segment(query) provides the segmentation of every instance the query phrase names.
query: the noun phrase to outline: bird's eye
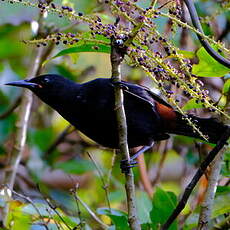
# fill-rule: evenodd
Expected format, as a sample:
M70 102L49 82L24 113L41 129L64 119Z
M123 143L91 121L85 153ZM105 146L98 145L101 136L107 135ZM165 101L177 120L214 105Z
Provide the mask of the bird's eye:
M42 81L42 83L46 84L50 82L50 79L48 78L44 78Z

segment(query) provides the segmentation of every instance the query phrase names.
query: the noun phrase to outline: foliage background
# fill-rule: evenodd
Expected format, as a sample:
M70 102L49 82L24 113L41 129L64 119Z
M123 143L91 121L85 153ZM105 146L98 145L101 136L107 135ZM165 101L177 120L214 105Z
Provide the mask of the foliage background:
M96 221L92 217L77 198L81 199L106 225L112 225L111 229L128 229L125 202L124 180L119 168L120 157L115 155L112 151L101 147L91 141L79 132L71 130L66 122L54 111L34 97L32 112L29 123L26 146L19 168L14 189L18 194L14 193L13 200L8 190L3 188L1 192L0 205L2 209L7 201L10 205L10 211L7 220L9 229L101 229L101 225ZM210 144L202 143L199 147L199 151L194 139L180 136L173 136L168 140L156 144L151 152L145 154L148 179L153 184L154 196L153 200L148 194L141 178L140 167L134 167L138 213L143 229L156 229L158 224L165 220L175 205L177 196L181 193L191 178L204 155L211 149ZM40 9L9 2L3 0L0 4L0 109L1 115L18 100L22 93L20 89L4 86L5 82L27 78L36 47L36 44L29 44L22 41L28 41L36 37L31 23L39 19ZM110 77L110 61L108 53L92 52L76 52L50 60L46 63L42 73L57 73L81 83L100 77ZM220 38L229 47L229 26L230 17L229 12L220 10L221 1L197 1L198 13L210 25L204 24L205 34ZM205 69L209 77L201 78L210 93L210 97L216 102L221 98L225 107L228 101L229 83L228 70L216 66L215 71L207 67L215 65L200 49L201 53L199 63L194 71L198 73ZM19 106L12 113L0 118L0 144L1 184L5 184L4 177L6 171L10 170L9 159L15 140L16 121L19 117ZM222 167L212 211L212 226L222 221L230 213L229 196L229 168L230 152L226 151ZM155 22L159 31L167 37L179 48L191 52L185 53L192 55L192 64L199 62L195 52L201 46L193 33L183 32L180 28L176 28L174 34L169 31L170 24L168 18L164 18ZM68 5L84 15L98 15L102 18L104 23L114 23L115 17L111 13L108 6L104 1L88 0L64 1L52 1L58 5ZM193 229L197 227L200 205L207 182L204 176L193 193L189 203L182 214L180 224L185 229ZM56 14L49 13L44 20L44 30L62 29L66 32L76 33L90 31L85 23L77 23L73 25L64 17L60 17ZM156 93L161 93L154 82L148 78L142 69L129 63L128 58L122 67L123 79L148 86ZM168 90L175 90L177 97L181 100L180 107L186 105L190 112L203 116L210 116L210 112L206 109L196 109L194 103L186 104L187 100L182 90L177 90L170 84ZM53 46L49 58L55 56L58 52L72 46L63 44ZM68 134L64 140L53 149L55 142L67 127ZM149 6L150 1L139 1L139 5L143 8ZM77 197L70 191L77 187ZM109 205L115 210L109 214ZM177 229L176 223L169 229ZM40 213L35 209L33 205L37 207ZM162 6L163 1L157 3ZM218 17L213 17L218 12ZM45 201L48 196L50 201ZM206 61L210 60L211 64Z

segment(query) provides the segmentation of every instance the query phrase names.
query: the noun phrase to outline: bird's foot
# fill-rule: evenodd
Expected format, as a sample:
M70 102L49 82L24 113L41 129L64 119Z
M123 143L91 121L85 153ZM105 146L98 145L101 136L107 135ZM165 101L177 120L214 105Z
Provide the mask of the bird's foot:
M136 160L132 160L132 158L128 163L128 160L126 159L122 160L121 159L120 166L122 173L128 173L131 167L132 168L134 167L137 166L137 162Z

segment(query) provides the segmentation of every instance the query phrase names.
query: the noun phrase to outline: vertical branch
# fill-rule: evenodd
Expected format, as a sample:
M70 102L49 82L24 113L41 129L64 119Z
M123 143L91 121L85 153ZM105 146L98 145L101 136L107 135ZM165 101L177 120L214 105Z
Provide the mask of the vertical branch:
M115 95L115 109L118 127L119 143L120 150L126 160L127 159L130 163L130 158L128 145L127 138L127 126L124 105L124 96L121 88L117 84L113 84L115 85L114 91ZM130 169L125 173L126 181L125 186L126 190L128 210L129 222L131 230L141 230L140 225L137 217L137 213L135 199L135 189L133 171ZM122 48L119 48L115 41L112 39L111 55L112 75L112 81L115 83L121 81L121 63L123 59L124 54Z
M9 189L13 191L16 176L21 159L25 148L26 139L28 126L33 98L32 97L32 92L28 90L26 90L23 92L19 115L19 120L16 125L16 139L14 145L8 164L11 169L5 173L4 184L7 184ZM43 49L42 47L37 50L37 53L35 59L31 64L32 68L29 72L28 76L30 77L34 77L40 72L42 53L43 53ZM4 227L5 225L6 227L9 208L9 206L7 202L6 204L3 211L3 217Z
M198 226L198 230L208 230L209 228L210 220L211 216L211 212L215 194L216 188L218 181L221 168L222 158L224 153L224 149L222 149L212 163L211 162L210 169L210 174L208 180L208 185L207 190L205 194L204 199L201 205L201 209L200 213Z
M16 174L17 174L18 167L22 157L25 147L27 132L27 131L30 115L32 103L32 92L26 89L23 93L21 107L20 105L19 120L17 126L16 135L16 139L13 150L11 154L11 158L9 164L9 165L14 167L9 172L9 174L6 174L5 181L5 182L9 184L9 189L12 190L14 186ZM39 48L36 55L35 60L31 65L33 67L29 73L29 77L34 77L39 73L40 67L40 62L43 48Z
M167 230L180 213L184 208L194 188L199 180L206 170L210 163L214 160L217 155L222 149L227 142L230 136L230 127L227 127L226 131L225 132L217 143L215 147L211 150L205 159L201 164L195 175L193 177L191 181L186 188L179 202L174 210L167 220L165 224L161 227L161 230Z

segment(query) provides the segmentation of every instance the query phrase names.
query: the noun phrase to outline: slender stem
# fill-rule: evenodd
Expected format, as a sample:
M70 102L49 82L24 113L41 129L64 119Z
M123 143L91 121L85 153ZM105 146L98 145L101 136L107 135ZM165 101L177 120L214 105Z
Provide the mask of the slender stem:
M28 125L31 111L32 101L33 101L32 96L32 92L28 90L24 90L22 97L22 100L19 115L19 121L17 122L16 131L16 140L9 160L8 164L12 169L6 172L4 180L4 183L7 184L10 190L13 190L16 176L21 159L24 151L25 147L27 132ZM42 47L37 50L37 53L35 59L31 64L32 68L29 74L30 77L33 77L37 75L40 71L41 63L42 59L43 47ZM9 208L9 204L7 202L6 204L3 211L3 221L5 227L7 224L7 220Z
M197 183L206 170L209 165L214 159L221 149L223 148L230 136L230 128L229 126L226 130L226 131L222 136L220 140L217 144L210 152L203 162L201 164L199 168L194 176L192 180L188 185L185 190L183 195L177 206L169 217L165 224L162 226L161 230L167 230L180 213L184 208L188 200L190 195L194 188Z
M155 8L155 6L157 2L157 0L152 0L151 4L149 5L154 8Z
M25 200L32 205L35 210L39 216L39 217L42 222L42 226L44 226L46 230L48 230L47 223L45 222L43 217L39 209L30 197L24 195L16 192L17 191L11 190L10 190L12 193L21 198ZM6 188L7 189L9 189L7 185Z
M88 155L92 162L93 162L98 173L101 181L102 183L102 188L104 189L105 193L105 195L109 209L111 212L111 207L109 197L108 184L106 184L103 173L100 167L96 161L93 157L88 151L87 153Z
M109 226L108 226L102 222L98 216L92 211L86 203L82 201L80 197L78 196L76 192L75 191L74 196L75 200L80 202L81 204L87 211L96 222L99 223L103 230L104 228L105 230L109 228Z
M196 229L201 230L208 230L209 228L210 220L211 216L211 212L215 194L216 188L218 181L221 168L221 165L224 152L224 149L222 149L212 163L211 162L210 169L210 174L208 180L208 186L205 194L204 199L201 205L201 209L199 219L198 228Z
M211 230L219 230L230 229L230 215L227 217L222 221L214 226Z
M130 163L130 158L128 145L127 138L127 126L124 106L123 101L124 103L124 96L122 90L119 86L115 84L114 92L115 94L115 108L117 120L118 128L119 140L119 144L120 150L126 160L127 159ZM129 222L131 230L141 230L140 225L137 217L137 213L135 199L135 189L133 171L130 169L125 173L126 181L125 186L126 190L128 209ZM112 78L113 82L121 82L121 63L123 59L123 55L121 50L119 50L112 40L111 58L112 72Z
M48 205L56 214L62 223L70 230L72 230L72 229L66 221L62 216L57 210L57 207L54 205L52 203L49 198L45 198L43 195L44 199Z
M198 34L197 35L201 43L208 53L216 60L223 65L229 68L230 68L230 60L227 59L217 53L210 45L207 41L203 39L203 37ZM194 26L197 30L203 34L204 34L203 30L198 17L196 9L192 0L184 0L185 3L189 11L192 22Z

